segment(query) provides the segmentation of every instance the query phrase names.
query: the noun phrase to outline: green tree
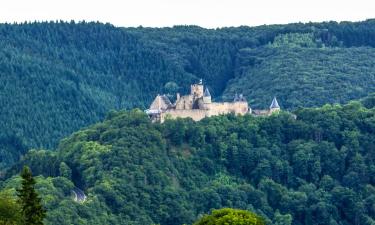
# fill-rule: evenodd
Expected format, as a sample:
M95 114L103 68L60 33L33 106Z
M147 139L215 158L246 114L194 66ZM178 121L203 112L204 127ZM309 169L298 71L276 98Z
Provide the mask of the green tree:
M292 223L292 216L289 214L284 214L286 215L279 214L281 213L277 210L274 216L274 221L275 225L291 225Z
M25 165L21 173L22 181L22 187L17 190L19 199L19 203L20 203L24 221L23 221L25 225L39 225L43 224L43 220L46 216L46 211L43 207L41 203L41 199L36 192L34 188L36 182L32 175L31 170Z
M62 162L60 163L59 172L60 176L64 177L68 179L71 179L72 175L72 171L68 165L64 162Z
M176 98L175 97L176 92L177 93L180 88L175 82L171 81L169 82L167 82L164 86L164 90L168 97L172 99Z
M1 192L0 193L0 225L4 225L21 224L22 218L20 205L17 203L15 199L10 196L12 196L10 192L11 191L3 191Z
M265 224L262 218L255 214L251 212L244 210L235 209L227 208L223 208L225 209L213 210L211 215L206 215L204 216L193 225L249 225L263 225Z

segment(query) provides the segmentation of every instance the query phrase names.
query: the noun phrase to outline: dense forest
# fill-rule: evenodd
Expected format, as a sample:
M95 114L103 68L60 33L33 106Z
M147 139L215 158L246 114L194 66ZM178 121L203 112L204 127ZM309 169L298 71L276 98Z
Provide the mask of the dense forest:
M165 225L190 224L210 210L227 207L249 210L264 218L267 224L284 225L345 225L354 224L369 225L375 223L375 151L375 96L371 95L361 101L353 101L344 105L325 105L321 107L296 109L293 114L283 111L268 117L239 116L229 115L206 118L198 122L187 119L167 120L164 124L152 123L141 110L110 112L104 121L81 130L62 140L56 151L40 150L30 150L24 158L5 174L6 178L1 184L2 190L12 194L20 184L21 178L17 175L24 165L28 165L36 176L37 189L47 210L46 224L161 224ZM84 203L74 202L70 192L74 186L81 188L89 196Z
M177 91L185 93L191 83L203 78L216 100L231 99L236 92L243 92L252 106L256 108L268 106L273 96L279 97L281 106L285 109L293 109L306 106L321 106L327 103L345 103L350 100L360 98L375 90L375 69L373 60L375 43L375 19L356 23L346 22L338 23L334 22L246 27L236 27L216 29L206 29L195 26L176 26L172 28L120 28L107 24L79 22L54 22L11 24L0 24L0 128L2 132L0 139L0 169L18 160L21 155L30 148L54 149L60 139L81 128L102 120L108 111L137 107L144 110L158 92L173 94Z

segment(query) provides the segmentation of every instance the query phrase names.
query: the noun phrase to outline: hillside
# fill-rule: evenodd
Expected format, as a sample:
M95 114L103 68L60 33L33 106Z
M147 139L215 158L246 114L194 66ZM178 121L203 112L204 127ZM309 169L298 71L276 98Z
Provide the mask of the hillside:
M271 45L255 49L244 49L239 52L240 65L235 77L230 83L224 93L224 98L229 99L236 93L243 93L248 99L251 106L257 108L264 108L269 106L271 97L276 95L284 108L293 109L300 107L310 107L323 105L326 103L342 103L348 101L348 99L358 99L366 95L370 92L375 92L374 79L375 81L375 63L372 59L375 55L375 49L367 47L337 48L325 48L276 47Z
M251 210L265 218L269 224L317 225L352 224L370 225L374 223L375 176L374 157L375 108L364 108L360 102L352 102L346 105L326 105L320 108L300 109L296 112L297 120L288 113L282 113L269 117L235 116L231 115L207 118L199 122L188 120L171 120L161 124L152 124L144 113L138 110L110 113L105 121L82 130L61 141L56 151L30 151L23 160L7 173L8 179L2 183L2 188L9 189L19 186L19 178L11 175L17 174L23 164L27 164L38 177L38 190L48 210L47 224L146 224L159 223L165 225L190 224L198 217L212 208L232 207ZM83 204L73 202L70 192L74 185L84 190L89 197ZM374 98L370 97L364 100L367 106L374 102Z
M54 148L60 139L81 128L100 121L108 111L137 107L145 109L157 93L167 92L173 95L175 91L186 92L189 84L203 78L216 100L231 99L235 92L243 92L253 107L266 107L274 95L278 96L282 107L291 109L306 106L320 106L326 103L344 103L350 100L362 97L375 90L374 65L372 61L375 30L374 19L358 23L318 23L211 29L205 29L194 26L178 26L171 28L118 28L109 24L93 23L58 22L13 24L0 24L0 128L3 133L0 155L2 168L18 160L26 149L35 148Z

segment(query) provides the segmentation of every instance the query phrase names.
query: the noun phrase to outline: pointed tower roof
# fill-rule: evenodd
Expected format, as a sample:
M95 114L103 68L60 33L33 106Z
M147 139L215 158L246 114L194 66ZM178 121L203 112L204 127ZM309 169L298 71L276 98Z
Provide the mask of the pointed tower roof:
M207 87L204 92L204 95L202 96L207 97L211 97L211 95Z
M277 97L274 97L270 106L270 109L280 108L280 107L276 98Z
M235 93L234 100L232 101L236 102L239 101L239 98L237 93Z
M169 98L168 98L165 94L161 96L161 98L168 107L170 107L172 104Z
M246 100L246 98L242 95L244 94L240 94L238 97L238 100L242 102L245 102Z
M168 97L164 95L157 95L156 97L150 106L149 110L165 110L169 108L172 105Z

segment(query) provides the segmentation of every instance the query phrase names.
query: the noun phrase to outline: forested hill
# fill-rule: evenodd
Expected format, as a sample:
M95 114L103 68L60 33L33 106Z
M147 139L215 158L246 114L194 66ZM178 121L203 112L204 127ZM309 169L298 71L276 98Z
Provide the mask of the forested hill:
M16 161L21 153L30 148L54 148L59 139L80 128L98 121L110 110L138 107L144 109L157 93L165 92L170 94L187 91L190 84L202 78L216 99L231 99L235 92L243 92L253 107L267 107L273 96L279 96L281 107L293 109L302 106L320 106L326 103L343 102L364 96L375 90L375 64L372 59L375 54L375 20L356 23L318 23L212 29L205 29L194 26L178 26L171 28L118 28L109 24L93 23L72 23L59 22L16 24L0 24L0 128L2 132L0 139L0 167Z
M32 150L8 174L9 179L0 184L0 188L13 190L21 184L17 174L25 163L30 166L35 175L39 175L37 181L37 189L48 211L46 224L151 224L174 225L190 224L203 214L214 208L231 207L251 210L266 219L268 225L371 225L375 223L375 147L375 108L365 108L359 101L344 105L326 105L320 108L300 109L296 111L297 119L289 113L274 114L270 117L236 116L231 115L212 117L196 122L189 119L169 120L162 124L153 124L141 110L110 113L105 121L82 130L61 141L57 151ZM71 193L74 185L84 190L88 198L84 203L74 202ZM374 107L375 97L368 97L363 104L368 107Z

